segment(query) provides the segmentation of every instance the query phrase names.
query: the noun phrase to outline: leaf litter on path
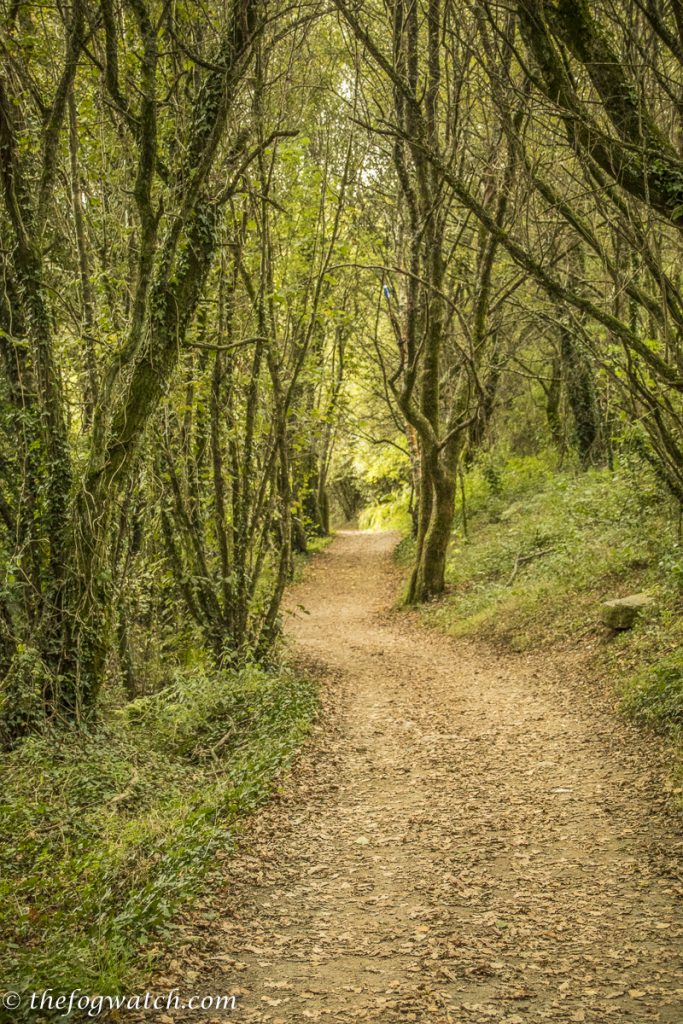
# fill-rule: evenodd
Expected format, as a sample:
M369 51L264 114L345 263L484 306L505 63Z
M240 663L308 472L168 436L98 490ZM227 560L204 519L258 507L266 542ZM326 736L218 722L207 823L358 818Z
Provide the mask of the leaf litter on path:
M222 861L203 906L187 914L186 943L163 979L188 994L240 993L237 1011L223 1016L176 1011L173 1021L238 1021L242 1024L455 1022L680 1024L683 1019L681 830L661 796L653 742L615 717L610 705L582 679L580 661L499 655L425 631L413 613L392 612L398 588L390 535L350 532L340 534L289 595L289 607L309 614L289 616L287 630L296 660L326 680L321 720L280 796L253 818L234 857Z

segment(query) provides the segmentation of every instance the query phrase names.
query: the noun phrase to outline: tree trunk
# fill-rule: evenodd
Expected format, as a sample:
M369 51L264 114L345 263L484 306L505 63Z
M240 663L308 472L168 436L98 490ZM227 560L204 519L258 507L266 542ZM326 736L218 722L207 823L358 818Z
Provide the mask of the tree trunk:
M600 437L600 419L594 384L592 367L569 328L562 328L560 341L561 353L567 387L567 398L573 415L575 440L582 467L586 468L597 459Z
M431 480L431 507L428 525L418 549L415 567L411 584L411 600L416 603L422 603L442 594L444 589L446 557L450 540L455 508L455 495L457 479L457 462L455 467L437 466Z

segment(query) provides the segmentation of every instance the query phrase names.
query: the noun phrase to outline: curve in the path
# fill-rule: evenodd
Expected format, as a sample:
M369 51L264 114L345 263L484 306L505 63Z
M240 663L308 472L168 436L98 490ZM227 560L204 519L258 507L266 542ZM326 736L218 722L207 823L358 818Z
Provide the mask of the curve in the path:
M391 556L394 536L350 531L338 536L289 595L289 633L298 656L328 676L328 712L281 799L257 816L243 851L228 863L225 889L213 896L214 919L192 951L199 991L240 991L240 1009L228 1018L247 1024L372 1021L399 1024L416 1021L524 1024L587 1022L683 1022L682 923L674 860L681 847L664 812L652 810L650 772L636 734L555 668L520 657L496 657L423 630L413 615L391 610L399 587Z

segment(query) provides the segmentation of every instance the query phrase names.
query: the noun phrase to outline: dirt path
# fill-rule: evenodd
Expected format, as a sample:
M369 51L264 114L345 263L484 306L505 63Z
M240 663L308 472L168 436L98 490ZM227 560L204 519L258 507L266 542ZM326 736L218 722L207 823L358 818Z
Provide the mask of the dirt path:
M389 535L344 533L311 565L304 583L291 592L289 633L300 656L323 667L330 679L331 708L284 795L256 818L243 851L227 863L225 891L215 894L204 923L195 921L193 988L202 992L240 992L239 1011L221 1020L278 1024L313 1021L446 1022L683 1022L682 915L673 868L682 843L657 800L643 739L549 667L521 657L496 659L421 629L414 616L389 611L398 591Z

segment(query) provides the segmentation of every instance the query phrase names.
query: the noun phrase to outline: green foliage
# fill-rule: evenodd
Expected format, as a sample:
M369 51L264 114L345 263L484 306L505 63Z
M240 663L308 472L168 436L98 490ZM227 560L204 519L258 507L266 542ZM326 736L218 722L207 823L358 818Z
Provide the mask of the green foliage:
M405 480L407 474L408 464L407 456L397 447L391 444L375 446L367 444L361 444L355 450L354 467L358 476L370 487L386 491L401 485Z
M365 506L359 514L358 523L360 529L396 531L402 533L408 532L411 527L411 516L409 510L410 493L406 487L396 492L391 492L382 499Z
M13 736L21 735L34 728L42 722L44 713L41 695L54 683L48 668L38 652L33 647L19 646L8 671L0 683L0 748L7 746Z
M671 734L680 739L683 734L683 654L679 651L664 658L628 680L624 687L623 705L626 711L638 721L661 731Z
M493 522L515 502L522 502L527 495L536 494L543 491L556 472L555 459L552 453L547 450L537 454L527 456L511 455L495 450L483 454L466 475L466 510L469 517L483 516ZM456 511L456 524L462 524L462 508L460 505Z
M136 950L153 936L170 928L178 906L199 889L202 877L218 852L231 850L241 818L264 801L305 737L317 705L314 685L284 670L272 675L251 666L238 674L208 675L200 669L177 677L159 694L134 701L98 731L83 735L50 732L31 737L3 759L4 785L1 810L6 836L0 868L0 927L6 937L1 973L18 991L47 987L112 992L133 976Z

